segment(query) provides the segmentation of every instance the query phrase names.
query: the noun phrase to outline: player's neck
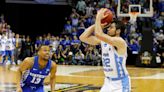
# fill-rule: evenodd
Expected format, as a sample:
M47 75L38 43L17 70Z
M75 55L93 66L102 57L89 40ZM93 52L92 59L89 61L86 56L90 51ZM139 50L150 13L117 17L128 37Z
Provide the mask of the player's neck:
M47 64L47 60L46 60L39 58L38 59L39 68L43 69Z

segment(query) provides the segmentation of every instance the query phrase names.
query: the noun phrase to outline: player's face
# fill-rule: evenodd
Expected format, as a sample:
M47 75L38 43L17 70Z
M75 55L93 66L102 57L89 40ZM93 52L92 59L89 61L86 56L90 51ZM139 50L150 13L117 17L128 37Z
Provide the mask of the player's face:
M50 57L50 47L48 46L42 46L39 51L39 56L43 58L44 60L48 60Z
M115 23L112 23L108 29L106 30L108 30L107 33L108 35L112 36L116 36L116 30Z

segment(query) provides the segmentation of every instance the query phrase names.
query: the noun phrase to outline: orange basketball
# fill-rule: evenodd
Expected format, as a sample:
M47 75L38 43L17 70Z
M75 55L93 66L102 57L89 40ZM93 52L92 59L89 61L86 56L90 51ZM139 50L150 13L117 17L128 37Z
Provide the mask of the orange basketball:
M100 21L102 22L100 23L111 23L113 19L113 15L111 10L110 12L109 8L104 14L107 15L109 15Z

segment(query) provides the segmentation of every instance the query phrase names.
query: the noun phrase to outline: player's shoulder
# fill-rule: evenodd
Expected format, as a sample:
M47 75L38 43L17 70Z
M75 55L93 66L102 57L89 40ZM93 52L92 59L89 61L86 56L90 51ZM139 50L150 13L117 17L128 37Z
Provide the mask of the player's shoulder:
M20 68L18 68L22 71L24 71L32 68L34 64L34 58L32 57L26 57L20 65Z
M28 61L29 61L29 62L34 60L34 57L27 57L23 60Z
M27 64L32 66L34 63L34 57L26 57L23 62L27 63Z
M53 61L51 59L51 68L56 68L57 66L57 64Z
M116 39L120 41L126 41L121 37L113 37Z
M125 44L127 42L121 37L114 37L118 40L117 41Z

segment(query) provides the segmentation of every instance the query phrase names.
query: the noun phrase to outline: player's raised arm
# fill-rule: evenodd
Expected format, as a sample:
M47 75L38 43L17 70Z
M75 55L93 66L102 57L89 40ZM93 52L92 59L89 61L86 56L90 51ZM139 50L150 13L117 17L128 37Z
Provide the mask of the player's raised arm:
M95 36L102 41L103 41L109 44L113 44L112 45L117 47L118 48L126 48L126 44L124 40L120 37L121 29L122 24L120 23L118 23L116 24L120 26L118 26L117 27L115 23L111 23L110 27L106 30L108 30L108 32L106 35L103 31L103 28L101 26L101 20L107 16L103 14L108 10L102 8L102 9L98 11L96 18L95 29ZM119 54L122 54L122 50L121 53Z
M52 61L52 65L50 73L50 82L51 92L56 92L54 91L55 87L55 81L56 77L57 65L53 62Z
M81 37L79 37L81 41L87 43L87 44L96 45L100 44L100 40L98 39L97 38L97 37L93 35L93 33L95 29L95 25L93 25L91 26L84 31L80 36Z
M22 78L22 73L27 70L31 69L33 65L33 58L26 58L20 65L17 72L17 92L23 92L21 87L20 82Z

